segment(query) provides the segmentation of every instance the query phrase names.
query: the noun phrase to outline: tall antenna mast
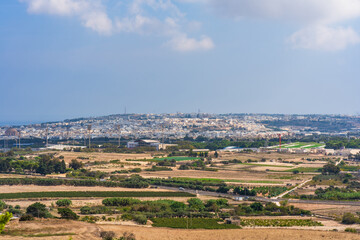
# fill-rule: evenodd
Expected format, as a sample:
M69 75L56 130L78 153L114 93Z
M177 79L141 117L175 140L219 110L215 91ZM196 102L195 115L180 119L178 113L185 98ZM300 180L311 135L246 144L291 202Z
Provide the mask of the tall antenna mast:
M118 125L117 123L116 128L118 132L118 147L120 148L121 133L121 129L119 123Z
M87 127L88 131L89 143L89 150L91 147L91 132L92 126L90 123Z

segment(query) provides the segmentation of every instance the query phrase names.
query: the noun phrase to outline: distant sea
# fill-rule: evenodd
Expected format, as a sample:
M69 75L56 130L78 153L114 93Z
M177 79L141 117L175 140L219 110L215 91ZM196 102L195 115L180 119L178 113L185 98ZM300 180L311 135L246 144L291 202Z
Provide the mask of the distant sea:
M36 124L44 122L47 122L45 121L0 121L0 126L19 126L23 125Z

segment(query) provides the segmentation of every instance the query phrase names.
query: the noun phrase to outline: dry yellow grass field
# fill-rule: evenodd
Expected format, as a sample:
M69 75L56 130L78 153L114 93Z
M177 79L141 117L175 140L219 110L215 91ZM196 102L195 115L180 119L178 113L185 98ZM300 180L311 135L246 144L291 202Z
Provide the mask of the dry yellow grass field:
M131 232L135 234L137 240L207 240L211 239L222 240L277 240L281 239L302 240L323 240L327 239L336 240L360 240L360 235L355 234L326 231L303 230L285 229L250 229L228 230L195 230L177 229L159 228L132 226L115 225L111 224L107 225L92 224L88 223L62 220L38 220L33 222L24 222L12 221L7 227L7 231L16 232L18 236L1 235L0 239L8 240L21 239L32 239L32 238L20 236L18 235L39 234L44 233L48 234L61 233L76 233L71 239L78 240L84 240L101 239L99 235L101 231L114 231L119 237L125 232ZM44 237L37 237L33 239L66 240L69 239L69 236L48 236Z

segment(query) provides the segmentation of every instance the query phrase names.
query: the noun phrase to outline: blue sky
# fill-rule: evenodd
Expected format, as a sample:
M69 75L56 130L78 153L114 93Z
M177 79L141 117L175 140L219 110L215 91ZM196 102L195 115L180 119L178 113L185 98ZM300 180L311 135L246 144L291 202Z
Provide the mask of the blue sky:
M146 113L189 112L233 113L332 113L355 114L360 113L360 80L360 0L192 0L135 0L131 1L107 0L2 0L0 4L0 122L19 121L37 121L60 120L65 118L123 113L126 106L128 112Z

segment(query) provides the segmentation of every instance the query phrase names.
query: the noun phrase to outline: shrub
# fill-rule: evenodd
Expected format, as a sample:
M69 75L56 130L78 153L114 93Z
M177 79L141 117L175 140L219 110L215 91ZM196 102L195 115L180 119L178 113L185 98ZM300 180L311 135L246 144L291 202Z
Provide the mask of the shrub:
M61 216L61 218L66 219L76 220L80 217L70 209L68 208L60 208L59 207L58 212Z
M1 200L0 201L0 211L2 211L5 207L6 209L6 203Z
M32 215L28 214L25 214L21 216L19 220L20 221L30 221L34 220L34 217Z
M57 201L56 200L56 205L60 207L67 207L71 205L72 203L73 202L69 199L61 199Z
M342 223L345 224L351 224L360 223L360 219L351 213L344 213L342 220Z
M10 220L13 216L12 213L7 212L5 213L0 215L0 233L4 230L5 226Z
M100 233L100 237L104 240L113 240L114 236L115 238L115 233L112 231L103 231L101 232Z
M125 232L124 231L123 236L120 237L119 240L136 240L135 235L133 233Z
M131 198L107 198L102 201L102 203L106 206L128 206L142 202L140 200Z
M347 228L346 227L345 232L356 233L357 233L357 230L353 228Z
M92 209L88 206L84 206L80 208L80 213L83 214L90 214L91 210Z
M135 215L133 218L134 221L140 224L145 225L147 223L147 219L146 216L142 215Z
M26 212L26 213L31 215L35 217L42 218L48 218L52 217L51 215L46 208L46 206L44 204L37 202L27 207Z

